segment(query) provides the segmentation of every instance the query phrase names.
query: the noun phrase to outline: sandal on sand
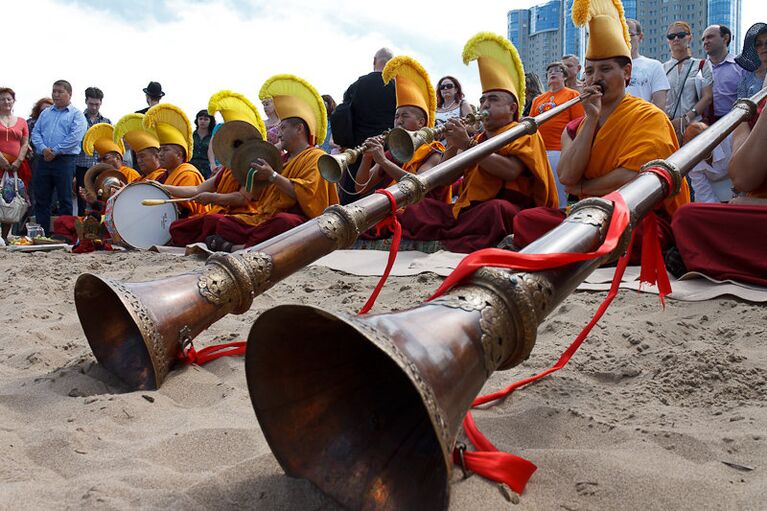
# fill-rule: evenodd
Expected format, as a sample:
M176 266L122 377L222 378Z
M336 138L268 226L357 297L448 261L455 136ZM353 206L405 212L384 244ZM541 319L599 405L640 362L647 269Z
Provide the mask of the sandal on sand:
M205 239L205 243L207 247L211 250L215 252L232 252L233 243L229 242L222 237L218 235L210 235Z

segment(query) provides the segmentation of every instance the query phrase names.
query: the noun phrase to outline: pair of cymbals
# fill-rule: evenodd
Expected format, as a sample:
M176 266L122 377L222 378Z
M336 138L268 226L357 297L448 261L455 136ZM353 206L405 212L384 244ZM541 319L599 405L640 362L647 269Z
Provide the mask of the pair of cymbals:
M242 186L247 186L247 178L251 168L251 163L261 160L266 161L277 173L281 172L282 166L282 160L279 150L272 144L263 140L258 130L248 122L236 120L226 122L217 130L212 141L213 151L218 161L231 170L235 178ZM269 183L264 181L255 181L252 192L264 187Z
M104 163L97 163L88 169L84 177L84 184L87 191L98 197L102 191L109 187L119 186L119 183L127 184L127 178L120 172L111 165Z

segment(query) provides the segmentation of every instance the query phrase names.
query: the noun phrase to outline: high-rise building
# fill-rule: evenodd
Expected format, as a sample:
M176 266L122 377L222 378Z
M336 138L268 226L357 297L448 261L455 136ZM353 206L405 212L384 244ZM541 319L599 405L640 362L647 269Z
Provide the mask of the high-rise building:
M666 34L668 26L674 21L683 20L688 22L692 29L692 51L694 56L703 57L701 38L703 31L708 25L723 24L729 27L734 35L730 48L732 53L737 54L742 44L740 29L742 0L623 0L625 17L640 20L644 34L641 52L645 56L662 61L669 60L670 54ZM542 79L545 75L546 65L566 54L575 54L583 61L587 36L585 30L574 26L571 18L572 0L551 0L530 8L509 11L507 16L508 28L508 37L518 49L526 70L537 73Z

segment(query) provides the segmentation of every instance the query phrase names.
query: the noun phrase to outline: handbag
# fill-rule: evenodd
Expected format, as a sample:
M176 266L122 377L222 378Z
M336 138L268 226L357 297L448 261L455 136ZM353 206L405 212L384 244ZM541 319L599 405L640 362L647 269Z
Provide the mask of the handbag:
M0 185L2 192L0 195L0 223L5 223L12 224L20 222L24 216L29 206L25 197L19 190L19 181L18 174L15 170L13 177L10 177L8 172L4 172ZM6 198L11 197L9 201Z

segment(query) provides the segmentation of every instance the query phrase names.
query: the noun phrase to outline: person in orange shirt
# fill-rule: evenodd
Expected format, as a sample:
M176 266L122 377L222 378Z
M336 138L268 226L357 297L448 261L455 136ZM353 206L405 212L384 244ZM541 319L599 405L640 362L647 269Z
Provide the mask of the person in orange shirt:
M160 165L165 171L155 179L161 184L175 186L197 186L203 182L202 174L192 164L188 163L192 155L193 143L191 123L182 110L172 104L162 103L151 107L145 115L143 122L144 129L156 131L160 146L159 153ZM190 201L177 203L181 218L202 214L208 211L208 206L200 203Z
M534 117L554 108L580 95L580 93L576 90L565 87L565 80L567 76L567 68L563 62L552 62L547 66L546 73L548 90L537 96L533 101L529 115ZM582 104L577 104L540 126L539 131L544 141L548 158L552 169L556 169L559 161L561 150L561 138L564 130L568 123L576 119L584 116L584 110ZM563 208L567 203L567 195L558 177L555 172L555 179L559 203Z
M592 1L586 10L573 11L573 21L579 26L590 23L590 37L586 55L584 92L594 93L584 104L585 117L570 124L562 135L562 153L557 170L560 180L566 187L566 191L581 198L601 196L614 191L634 178L644 164L652 160L666 158L679 148L672 125L665 113L654 105L626 93L626 87L630 80L632 66L628 30L622 12L617 9L614 2ZM566 216L564 210L541 208L536 208L520 213L514 220L514 246L522 248L561 223ZM661 246L666 249L673 245L671 219L676 210L691 199L684 179L680 193L665 200L657 212ZM636 237L631 260L639 261L642 235Z
M248 215L257 213L257 204L252 193L242 184L238 182L230 168L224 167L198 186L176 186L164 185L165 189L174 196L191 198L196 202L209 205L209 209L205 214L175 221L169 226L173 244L179 246L205 241L208 237L221 234L221 230L231 221L237 221ZM241 130L243 140L251 138L265 140L267 135L266 127L257 109L245 96L225 89L213 95L209 101L208 114L213 116L217 112L222 113L225 123L217 133L221 136L230 128ZM228 158L218 155L221 161L228 165Z
M281 173L276 172L267 161L261 160L251 162L250 169L254 183L259 183L263 188L255 198L255 206L249 214L228 215L220 220L216 235L210 236L205 240L210 250L233 251L257 244L293 228L319 215L329 206L339 202L336 186L322 179L318 166L319 158L326 153L315 145L324 140L327 127L327 118L324 101L313 86L301 78L286 73L270 77L262 86L259 96L271 98L280 121L279 136L282 148L286 153L286 160Z

